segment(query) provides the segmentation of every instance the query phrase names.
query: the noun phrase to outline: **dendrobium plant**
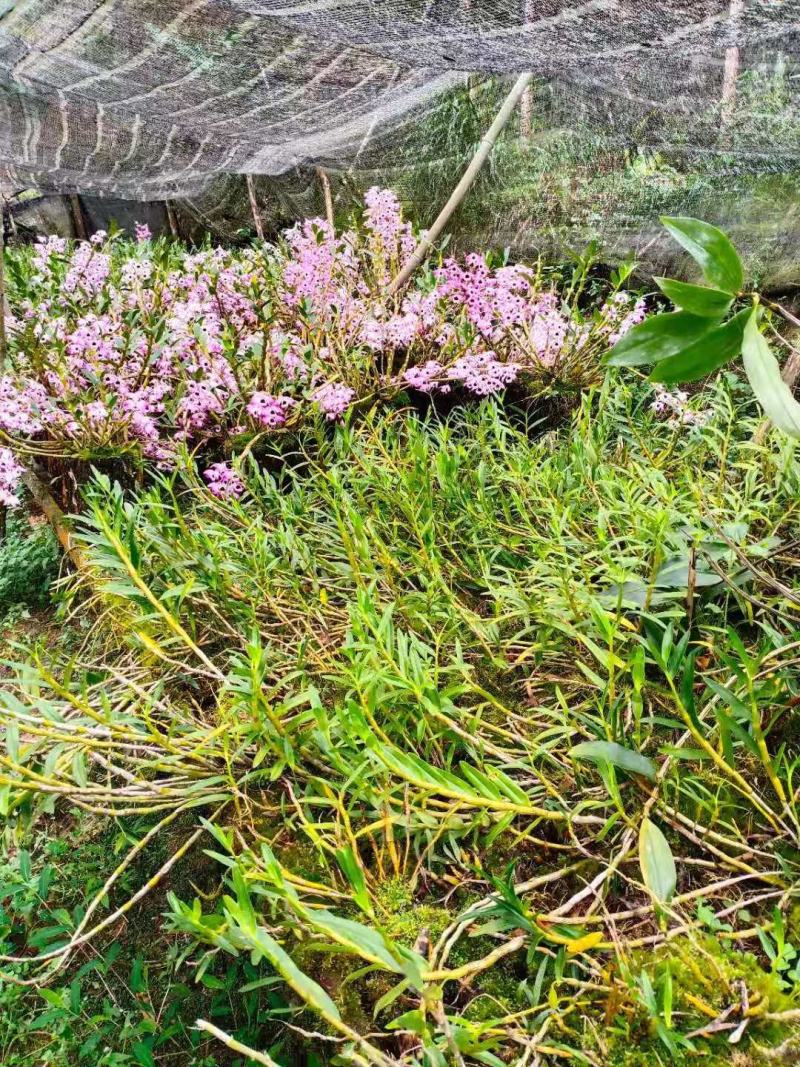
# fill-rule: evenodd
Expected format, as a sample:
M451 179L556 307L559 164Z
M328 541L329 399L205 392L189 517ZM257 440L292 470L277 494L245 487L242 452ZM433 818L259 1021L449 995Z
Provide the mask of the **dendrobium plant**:
M323 219L310 219L292 228L278 248L261 244L241 251L210 247L193 253L162 241L153 241L147 226L137 225L135 243L101 232L73 246L58 237L41 238L11 289L7 322L11 363L0 384L0 492L5 503L14 503L23 453L85 458L124 457L169 468L181 443L201 450L212 443L230 455L255 435L293 428L316 413L329 421L341 420L352 406L409 390L443 394L458 386L477 396L494 395L519 378L538 385L584 366L598 370L600 353L644 318L644 306L617 290L592 317L579 316L543 285L540 273L522 265L492 266L482 254L468 255L462 263L451 258L422 276L415 287L389 298L389 284L419 240L393 192L375 188L366 193L363 225L338 233ZM204 473L210 490L221 498L240 495L243 482L228 463L216 463Z

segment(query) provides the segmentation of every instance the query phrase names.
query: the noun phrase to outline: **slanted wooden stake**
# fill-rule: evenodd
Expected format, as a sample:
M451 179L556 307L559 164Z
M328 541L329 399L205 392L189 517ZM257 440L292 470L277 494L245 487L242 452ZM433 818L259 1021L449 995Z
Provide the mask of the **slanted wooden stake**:
M461 203L477 177L483 165L490 154L499 135L503 131L522 96L532 80L533 74L529 72L519 76L486 134L482 139L476 152L455 189L427 233L403 268L389 286L389 295L393 295L405 286L416 270L425 260L456 209Z
M334 211L332 193L330 180L328 175L324 168L317 166L316 171L322 185L326 211L326 216L328 223L332 231L334 228Z
M259 210L255 187L254 179L252 174L246 174L246 184L250 206L256 232L259 239L263 241L265 235L261 215Z
M164 203L170 232L172 237L177 240L179 237L179 231L175 211L172 202L168 199L164 201Z
M84 241L88 239L88 235L85 218L79 195L77 194L69 194L68 201L71 213L75 235L77 238Z

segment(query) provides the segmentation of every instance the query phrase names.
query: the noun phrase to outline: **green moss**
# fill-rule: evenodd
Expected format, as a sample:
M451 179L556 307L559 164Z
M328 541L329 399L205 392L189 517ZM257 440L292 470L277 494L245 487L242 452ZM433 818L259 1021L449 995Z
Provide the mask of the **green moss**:
M479 974L473 984L474 995L464 1012L466 1018L476 1021L482 1021L494 1018L523 1009L528 1006L520 985L526 975L517 962L505 960L493 968Z
M413 886L401 878L394 878L380 885L375 892L376 909L380 923L388 936L408 947L412 947L420 936L425 931L430 942L435 941L452 921L455 915L446 907L415 902Z
M718 940L709 934L691 938L678 939L654 952L638 952L631 958L623 976L630 990L630 996L619 1003L604 1029L581 1035L589 1041L584 1047L596 1049L610 1067L647 1067L660 1063L690 1064L699 1061L709 1067L736 1064L740 1067L757 1067L776 1062L770 1051L792 1039L786 1026L762 1019L763 1013L784 1011L795 1005L781 989L777 976L764 968L757 957L737 944ZM657 1020L651 1018L635 992L638 975L646 971L657 991L661 987L668 968L671 976L673 993L672 1024L674 1036L685 1035L710 1023L712 1013L720 1013L738 998L738 982L745 982L750 1004L757 1011L739 1047L735 1052L727 1041L728 1033L693 1039L694 1049L678 1048L673 1058L657 1034ZM796 1050L777 1062L795 1062Z

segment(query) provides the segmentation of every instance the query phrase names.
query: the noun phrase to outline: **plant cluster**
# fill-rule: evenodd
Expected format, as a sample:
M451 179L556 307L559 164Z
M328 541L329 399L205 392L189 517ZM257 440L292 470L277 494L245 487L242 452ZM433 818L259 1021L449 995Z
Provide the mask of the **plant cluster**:
M60 664L41 648L0 695L6 742L0 792L7 828L22 833L68 808L120 826L125 844L78 911L32 941L13 937L0 966L15 981L60 984L88 950L102 948L149 899L168 890L169 931L158 934L195 982L222 983L232 962L254 969L231 994L280 989L255 1028L232 1027L200 1008L199 1030L233 1058L286 1065L307 1056L374 1067L633 1062L730 1061L731 1048L781 1045L797 1021L797 856L800 849L796 734L798 611L795 535L800 466L791 441L752 442L747 393L724 380L702 400L714 413L695 434L676 433L653 413L651 387L618 382L587 398L564 433L534 439L490 400L441 421L376 410L306 451L299 436L291 470L241 463L242 499L217 499L204 490L197 468L183 464L131 501L105 476L91 485L79 536L87 564L73 591L107 620L102 635ZM173 1062L157 1028L141 1042L155 1063ZM148 856L147 876L131 879Z
M407 294L388 297L389 283L416 244L418 235L404 219L395 195L375 188L367 193L363 224L338 234L322 219L310 219L289 231L281 247L257 246L239 252L210 247L192 254L162 241L152 242L145 227L139 227L135 244L101 232L72 248L61 238L42 239L29 259L22 255L14 265L9 322L11 367L0 380L0 502L14 503L22 453L173 466L178 445L231 454L246 448L256 435L295 428L316 413L333 422L352 409L410 390L445 393L458 386L479 397L495 393L519 378L535 386L560 379L579 385L596 377L603 349L644 316L644 307L618 291L587 317L546 288L538 272L524 266L494 265L483 255L470 255L463 265L450 258ZM235 495L241 482L224 463L207 470L208 486L218 495Z

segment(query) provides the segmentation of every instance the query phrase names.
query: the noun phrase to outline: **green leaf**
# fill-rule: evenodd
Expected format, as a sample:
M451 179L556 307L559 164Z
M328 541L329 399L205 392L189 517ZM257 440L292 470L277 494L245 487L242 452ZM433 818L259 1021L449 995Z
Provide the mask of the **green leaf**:
M667 904L674 894L677 882L675 862L669 845L661 830L650 819L645 819L641 826L639 836L639 853L640 867L645 885L654 899L662 904Z
M6 748L9 758L15 763L19 763L19 726L17 722L11 721L6 727Z
M733 301L731 294L715 288L686 283L675 279L656 277L655 281L663 293L679 308L695 316L706 317L719 321L726 315Z
M397 998L403 994L410 984L408 979L404 979L395 985L375 1003L373 1010L373 1018L377 1018L379 1014L393 1003Z
M145 992L147 988L147 983L143 961L141 957L137 956L134 960L129 983L131 990L134 994Z
M335 855L337 861L352 888L354 901L365 914L372 916L373 912L372 904L366 884L363 871L351 845L341 849L336 850Z
M623 336L612 349L607 363L611 366L636 366L659 362L681 351L709 331L714 324L712 320L681 311L653 316L636 326Z
M776 427L793 437L800 437L800 405L795 399L789 386L783 381L778 363L766 339L759 330L755 315L752 315L745 328L742 345L742 353L745 370L755 395L768 417Z
M741 291L744 280L743 266L735 247L725 233L716 227L700 220L686 217L662 217L661 221L672 237L688 252L701 268L704 276L711 285L733 295L737 294Z
M149 1047L141 1042L136 1042L133 1047L133 1052L136 1062L144 1067L157 1067L156 1062Z
M656 767L653 761L637 752L626 748L616 743L598 740L580 743L569 750L569 756L575 759L588 761L596 764L609 763L627 772L641 775L651 780L656 778Z
M79 751L73 755L72 762L72 771L73 777L76 783L84 789L88 784L88 777L85 758L84 754Z
M681 351L657 364L649 376L651 381L670 385L693 380L705 377L734 358L741 352L744 329L753 311L752 306L740 312L723 325L710 330L698 340Z

